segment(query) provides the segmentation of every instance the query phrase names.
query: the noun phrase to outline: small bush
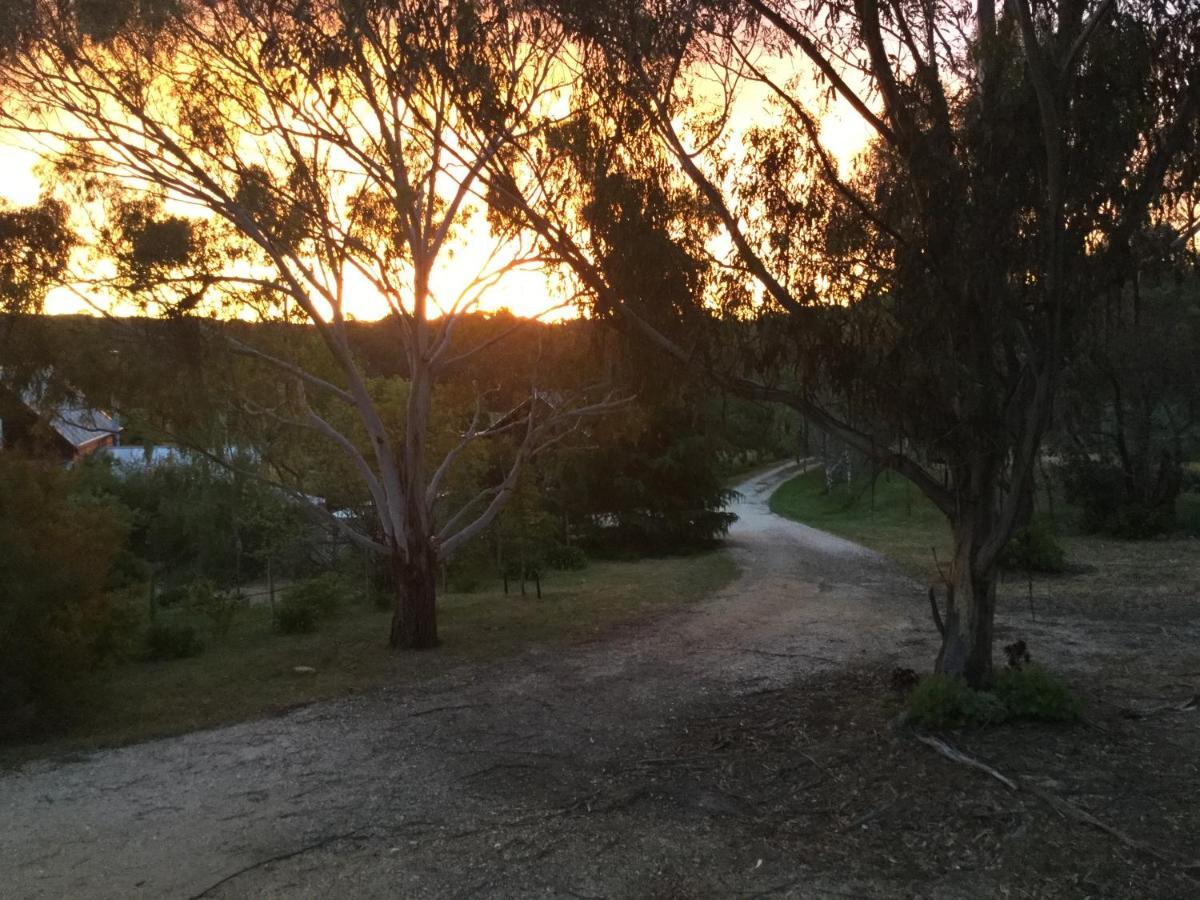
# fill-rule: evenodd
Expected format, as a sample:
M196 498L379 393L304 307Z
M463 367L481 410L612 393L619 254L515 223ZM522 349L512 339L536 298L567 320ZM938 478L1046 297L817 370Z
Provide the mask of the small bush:
M77 476L56 466L25 459L8 450L0 452L0 740L29 737L65 724L87 701L86 696L97 683L90 673L104 658L112 623L112 599L107 588L112 582L113 567L126 538L128 520L117 508L77 492Z
M172 625L168 623L157 622L151 624L145 634L142 658L146 661L165 661L181 659L196 656L203 652L204 646L193 627L189 625Z
M349 601L349 592L344 581L336 573L328 573L297 583L285 591L285 602L312 607L318 616L324 618L334 615L338 609Z
M458 572L451 570L445 582L447 592L452 593L471 594L481 589L486 583L482 575L475 571ZM394 603L394 597L388 597L388 608Z
M142 657L145 647L146 601L144 586L113 593L110 597L110 608L103 627L97 634L93 645L100 660L136 661Z
M245 605L245 600L238 592L222 591L216 590L211 582L202 578L188 587L188 607L201 613L210 620L213 636L224 637L229 633L237 614Z
M934 729L956 728L971 725L985 725L998 724L1010 718L1008 711L1002 700L990 693L974 690L959 678L940 674L924 676L908 700L909 721Z
M281 634L308 634L316 631L319 623L319 613L315 607L307 603L296 600L289 596L285 598L276 610L275 627Z
M1181 493L1200 493L1200 462L1191 462L1182 467L1180 489Z
M1013 718L1041 721L1077 721L1081 715L1081 705L1061 680L1046 670L1035 665L1002 671L996 678L992 691L1007 707Z
M156 592L154 599L155 606L162 609L168 609L181 606L187 602L189 595L188 586L180 585L162 589Z
M561 544L555 544L546 551L546 563L550 568L561 571L580 570L586 568L588 564L588 558L586 552L581 548L577 546Z
M924 676L907 701L909 722L933 729L994 725L1013 720L1064 722L1077 721L1082 713L1079 702L1056 676L1036 666L1030 666L1020 669L1008 669L998 675L990 691L974 690L959 678L940 674Z
M348 591L344 582L335 574L329 573L299 583L286 591L283 600L276 611L276 629L285 634L299 634L316 632L321 619L332 617L341 606L348 602Z
M1087 459L1072 459L1066 468L1064 483L1068 500L1081 508L1080 526L1084 532L1104 534L1128 540L1140 540L1168 533L1175 527L1176 503L1180 481L1170 479L1151 485L1130 485L1124 472L1118 467L1095 462Z
M1027 526L1015 532L1002 553L1000 563L1004 568L1017 571L1059 574L1065 570L1065 554L1055 535L1053 522L1047 515L1036 515Z

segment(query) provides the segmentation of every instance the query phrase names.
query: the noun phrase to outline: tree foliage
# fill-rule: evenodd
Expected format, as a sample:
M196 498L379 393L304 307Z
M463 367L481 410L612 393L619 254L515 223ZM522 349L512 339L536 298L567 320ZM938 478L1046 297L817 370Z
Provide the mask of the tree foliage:
M106 587L124 539L125 521L114 508L76 490L74 476L6 452L0 454L0 737L14 737L50 728L84 701L87 674L101 661L111 613Z
M724 485L719 440L685 404L661 401L631 410L626 416L604 423L592 446L564 458L556 498L576 523L585 546L602 555L657 555L692 552L708 548L724 537L736 516L724 510L735 494Z
M1174 527L1176 501L1183 486L1184 467L1200 449L1200 379L1195 362L1200 351L1200 293L1193 267L1186 261L1183 267L1138 274L1136 281L1098 312L1084 339L1083 351L1066 373L1057 444L1065 459L1068 497L1082 509L1084 529L1134 538L1160 534Z

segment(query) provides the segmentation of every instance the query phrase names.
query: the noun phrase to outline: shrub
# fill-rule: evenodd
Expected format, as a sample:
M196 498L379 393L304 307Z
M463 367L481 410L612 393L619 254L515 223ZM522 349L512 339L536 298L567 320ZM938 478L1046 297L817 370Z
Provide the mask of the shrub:
M1061 680L1041 667L1035 665L1002 671L996 678L991 691L1001 699L1010 712L1013 718L1042 721L1077 721L1081 715L1081 705Z
M87 700L83 695L91 682L87 674L101 661L112 608L106 587L125 539L127 523L116 508L75 493L75 476L58 468L22 459L10 451L0 452L0 737L23 737L57 724Z
M1180 489L1182 493L1200 493L1200 462L1191 462L1182 467Z
M189 600L189 587L181 585L163 588L155 593L154 602L156 607L166 609L182 606Z
M1058 574L1065 570L1065 553L1055 537L1053 521L1046 515L1038 515L1033 517L1028 526L1015 532L1002 553L1000 563L1004 568L1019 571Z
M203 578L190 584L187 593L189 607L201 613L210 620L212 632L216 637L223 637L228 634L239 610L245 605L245 600L238 592L217 591L211 582Z
M336 573L327 573L322 575L296 583L285 591L285 602L289 601L295 604L311 606L319 617L329 617L336 613L338 609L349 601L349 591L345 582Z
M986 691L972 689L959 678L940 674L924 676L908 699L908 720L912 723L935 729L993 725L1013 720L1064 722L1077 721L1082 713L1080 703L1057 677L1037 666L1029 666L1019 669L1009 669L998 674L991 689Z
M1179 481L1166 480L1150 488L1131 486L1124 472L1118 467L1095 462L1084 458L1071 459L1066 469L1064 482L1068 500L1081 508L1080 524L1084 532L1106 534L1129 540L1143 539L1170 532L1174 528Z
M319 616L318 610L312 605L287 595L277 608L275 618L275 627L281 634L306 634L315 632L318 628Z
M947 675L937 674L923 677L908 699L909 721L934 729L954 728L970 725L983 725L998 724L1009 719L1008 710L999 698L989 693L972 689L962 679Z
M555 544L546 551L546 563L550 568L561 571L578 570L586 568L588 564L588 558L586 552L581 548L577 546L561 544Z
M348 602L348 591L346 585L336 574L329 573L298 583L285 592L283 600L276 611L276 629L282 633L289 634L311 633L317 630L320 620L334 615L340 606Z
M261 575L268 559L292 561L308 549L312 533L299 508L268 486L255 479L236 478L220 466L199 459L179 460L147 467L110 467L95 461L81 467L81 476L94 493L112 498L132 513L129 550L160 571L168 571L185 582L198 577L210 577L223 584L240 577L256 578ZM162 606L188 599L178 591L163 597ZM239 459L239 467L254 468L253 460Z
M480 589L486 581L484 577L477 569L468 569L464 570L453 566L448 572L445 583L447 591L453 593L472 593ZM394 596L387 596L387 608L391 607L395 600Z
M140 660L145 647L146 599L144 585L110 593L109 607L105 620L94 641L98 660Z
M189 625L173 625L169 623L155 622L150 625L145 634L142 658L146 661L167 661L193 657L203 652L204 646L193 627Z

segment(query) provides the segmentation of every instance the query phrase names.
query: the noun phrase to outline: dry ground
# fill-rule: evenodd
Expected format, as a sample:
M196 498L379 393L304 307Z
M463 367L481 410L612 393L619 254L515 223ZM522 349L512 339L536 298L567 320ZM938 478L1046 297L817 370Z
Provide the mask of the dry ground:
M1135 605L1116 611L1043 606L1035 622L1021 605L1005 612L1001 638L1024 637L1042 662L1062 671L1088 702L1088 725L1067 728L1016 726L946 736L951 743L1022 783L1013 791L987 774L949 761L892 724L899 704L888 683L893 666L926 667L934 652L922 591L885 560L857 546L769 515L764 499L786 473L775 472L748 483L731 546L743 573L735 585L700 603L568 648L534 650L498 663L464 665L431 680L307 707L290 715L97 754L84 760L35 762L0 778L0 894L18 897L948 897L1200 897L1200 712L1166 711L1135 720L1121 713L1187 698L1200 688L1200 630L1194 596L1161 622Z

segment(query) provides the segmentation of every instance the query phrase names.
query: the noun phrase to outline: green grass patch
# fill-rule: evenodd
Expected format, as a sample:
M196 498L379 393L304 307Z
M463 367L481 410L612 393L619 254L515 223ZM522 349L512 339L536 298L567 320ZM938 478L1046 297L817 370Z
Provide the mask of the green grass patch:
M441 648L420 653L392 654L386 646L390 612L376 610L366 598L355 597L325 619L314 633L278 634L266 607L243 610L223 637L211 637L203 617L184 609L160 611L157 622L159 628L193 628L204 636L204 651L197 656L160 662L129 662L99 671L92 680L95 697L69 731L48 742L11 747L0 756L0 762L11 764L47 754L87 751L274 714L304 703L355 693L385 684L430 677L464 662L496 659L538 645L565 645L600 635L607 629L702 599L735 580L739 570L729 554L720 551L687 557L593 564L586 570L557 573L543 583L544 599L503 593L500 586L471 594L444 594L439 601Z
M873 493L869 477L860 478L848 484L841 482L827 490L823 471L819 468L802 474L782 484L770 498L770 508L774 513L835 534L875 550L895 560L908 574L922 581L931 580L936 573L934 554L945 564L951 557L951 536L945 519L935 506L904 479L893 473L882 473L876 478Z

